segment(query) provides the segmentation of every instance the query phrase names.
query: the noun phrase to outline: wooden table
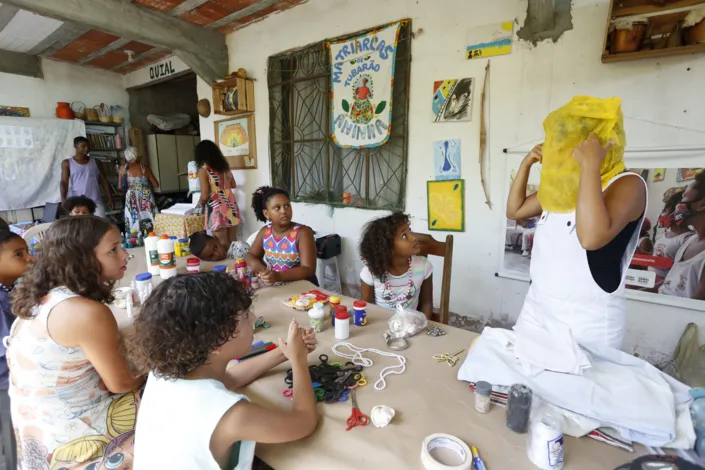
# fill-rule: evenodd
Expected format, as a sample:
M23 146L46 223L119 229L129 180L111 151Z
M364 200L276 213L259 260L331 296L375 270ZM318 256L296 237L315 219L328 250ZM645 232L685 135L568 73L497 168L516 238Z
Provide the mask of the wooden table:
M395 364L396 360L371 353L365 355L376 363L364 371L369 385L358 389L357 397L361 410L367 415L375 405L386 405L396 409L396 415L388 427L380 429L371 424L346 431L346 420L352 412L350 402L317 405L321 417L317 431L307 439L286 444L257 445L257 455L277 470L318 470L369 469L402 470L423 469L420 459L421 445L424 438L433 433L451 434L477 447L489 470L523 470L535 469L526 456L526 436L513 433L505 426L505 409L494 406L488 415L480 415L474 409L474 397L467 384L457 379L459 364L454 367L436 363L432 355L445 352L452 353L469 347L476 334L468 331L444 326L447 334L441 337L431 337L423 333L410 339L410 348L399 353L407 358L406 370L402 375L387 375L387 388L378 392L373 386L382 368ZM257 331L254 340L275 341L279 337L285 337L290 319L295 318L303 325L308 324L307 314L285 307L281 301L311 288L312 284L302 281L285 286L260 290L255 301L255 312L271 324L271 328ZM566 455L565 470L612 470L621 464L646 453L640 445L633 454L587 438L578 439L567 437L565 441ZM291 400L282 396L287 365L283 363L242 391L255 402L272 407L290 408ZM360 347L387 350L382 335L388 328L387 323L393 312L370 304L368 308L368 324L363 327L351 326L350 343ZM319 347L310 357L310 364L319 363L318 356L325 352L333 361L339 359L330 349L336 342L333 329L328 322L325 330L318 335ZM133 250L137 256L130 261L123 285L128 285L137 273L144 271L146 260L143 250ZM116 311L120 324L128 324L123 311ZM185 259L177 259L179 273L185 272ZM202 270L209 270L215 263L202 263ZM343 297L343 304L351 306L353 299Z

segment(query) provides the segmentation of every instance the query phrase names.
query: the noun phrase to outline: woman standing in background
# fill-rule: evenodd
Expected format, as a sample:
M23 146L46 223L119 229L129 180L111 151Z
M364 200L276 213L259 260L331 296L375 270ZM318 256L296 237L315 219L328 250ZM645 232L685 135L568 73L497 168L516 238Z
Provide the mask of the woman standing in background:
M195 151L195 160L199 167L199 176L201 191L199 206L206 206L206 229L212 231L213 234L223 246L228 247L237 239L236 226L240 224L240 212L233 191L237 185L231 172L227 161L218 147L213 141L204 140L197 145Z
M135 230L139 232L152 232L154 227L154 217L157 212L155 199L152 189L160 187L158 182L149 168L143 165L143 157L139 155L135 147L130 147L125 152L126 163L120 169L118 180L118 190L126 190L124 215L126 231ZM126 177L126 187L123 186L123 177Z

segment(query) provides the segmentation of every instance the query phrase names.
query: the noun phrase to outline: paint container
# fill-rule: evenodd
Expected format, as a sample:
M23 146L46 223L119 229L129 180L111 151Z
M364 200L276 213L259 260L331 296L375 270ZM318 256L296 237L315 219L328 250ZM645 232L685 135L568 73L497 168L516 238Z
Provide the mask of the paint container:
M335 317L336 311L338 306L340 306L341 301L340 297L336 296L330 296L329 300L331 311L331 323L334 327L335 323Z
M212 270L213 272L226 273L227 271L227 266L225 265L215 265Z
M168 279L177 275L174 240L166 235L162 235L161 239L158 240L157 247L159 259L159 274L162 279Z
M325 314L324 307L323 303L317 302L313 306L308 312L310 327L313 328L316 333L320 333L324 328L325 321L324 318Z
M358 300L353 303L353 307L354 325L357 326L364 326L367 324L366 301Z
M159 239L154 232L151 232L144 242L147 265L149 273L153 275L157 275L160 273L159 268L159 256L157 247Z
M545 413L540 419L532 423L528 438L527 449L527 454L532 463L542 470L562 470L564 463L564 448L563 435L560 421L559 421L549 414Z
M140 273L135 278L135 290L140 304L143 304L147 297L151 294L153 287L152 281L153 277L150 273Z
M338 306L335 315L336 319L335 324L335 338L339 340L344 340L349 338L350 334L350 328L349 315L346 308L343 306Z
M478 413L485 414L490 411L491 401L491 396L492 386L488 382L482 381L478 381L475 386L475 409Z
M195 257L189 257L186 261L187 269L187 273L191 274L200 272L200 259L199 259Z
M514 432L522 434L527 432L533 394L530 388L522 384L516 384L511 386L508 396L506 423L509 428Z

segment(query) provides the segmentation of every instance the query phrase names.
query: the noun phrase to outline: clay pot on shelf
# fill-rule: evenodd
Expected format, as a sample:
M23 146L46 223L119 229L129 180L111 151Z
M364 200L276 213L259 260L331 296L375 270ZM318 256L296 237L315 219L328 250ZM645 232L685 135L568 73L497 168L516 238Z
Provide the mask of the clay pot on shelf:
M56 117L62 119L74 119L75 115L68 102L58 102L56 110Z
M705 19L700 21L700 22L685 30L685 40L686 44L691 45L701 44L705 43Z
M614 29L611 34L610 47L610 53L614 54L634 52L638 51L643 39L645 33L648 27L648 23L644 22L635 22L626 27L621 26Z

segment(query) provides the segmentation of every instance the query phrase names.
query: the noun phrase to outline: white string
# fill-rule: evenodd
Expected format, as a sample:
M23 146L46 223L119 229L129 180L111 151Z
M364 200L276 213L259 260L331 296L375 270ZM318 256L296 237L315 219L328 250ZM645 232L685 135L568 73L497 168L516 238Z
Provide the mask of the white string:
M375 382L374 387L377 390L382 390L387 387L385 377L390 374L402 374L405 370L406 357L397 354L379 350L372 348L360 348L349 343L345 342L339 342L332 346L332 351L339 356L351 360L353 364L365 367L371 367L375 363L370 359L361 355L365 352L375 353L382 356L393 357L399 359L399 365L385 367L380 374L380 378ZM337 350L338 347L347 347L355 354L346 354Z

